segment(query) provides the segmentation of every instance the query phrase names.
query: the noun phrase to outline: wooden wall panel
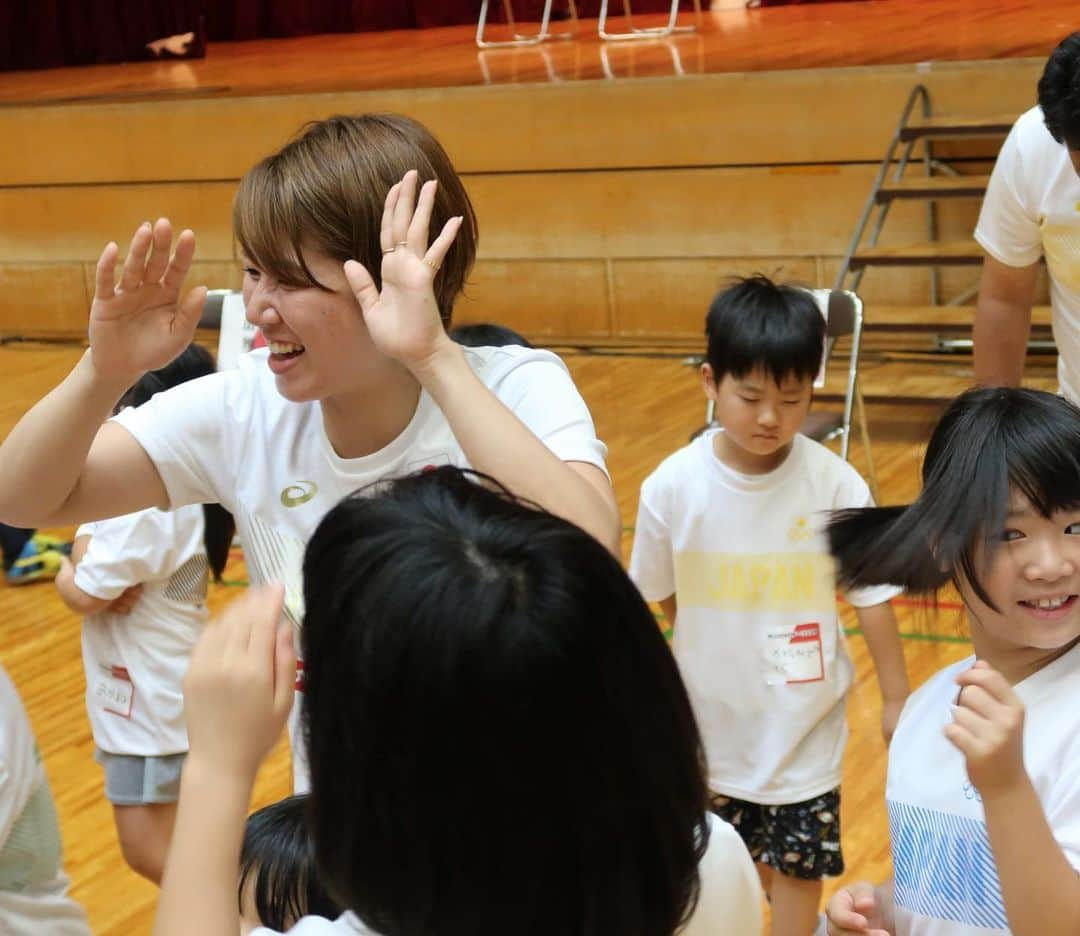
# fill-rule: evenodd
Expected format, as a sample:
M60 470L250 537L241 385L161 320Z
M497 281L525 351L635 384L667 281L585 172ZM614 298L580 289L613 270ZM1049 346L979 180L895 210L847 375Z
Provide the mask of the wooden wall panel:
M95 263L108 240L116 240L124 250L139 223L167 215L178 230L188 226L197 232L197 249L199 258L226 261L233 260L230 214L235 182L218 183L132 184L101 186L75 186L0 188L0 262L63 262L77 260Z
M480 262L460 314L497 318L536 335L646 335L685 334L721 276L760 269L819 285L830 284L874 175L874 166L856 165L634 170L469 175L465 180L481 221ZM58 277L35 300L51 309L27 318L23 296L11 289L0 293L0 325L6 330L81 330L93 287L93 268L101 249L110 238L124 245L139 222L163 215L198 232L197 265L188 279L189 285L238 286L239 274L230 227L233 182L0 188L0 264L12 269L34 265L39 282L52 264ZM924 271L873 272L867 276L868 297L892 302L927 302ZM885 244L921 239L924 223L919 206L898 203L890 217ZM976 204L942 206L942 237L966 237L974 224ZM84 289L71 289L71 264L82 265ZM948 274L960 289L973 275L967 271ZM669 295L660 314L653 299L656 295ZM656 272L662 283L649 286L648 271ZM789 274L781 268L797 260L797 271ZM679 285L681 269L692 279ZM669 312L678 322L662 321ZM610 283L605 265L612 262Z
M761 272L775 278L810 285L817 285L817 263L811 258L756 257L752 258L635 260L617 260L613 262L613 278L614 334L622 338L645 337L662 337L702 339L705 315L711 299L730 277Z
M0 332L9 333L30 329L41 332L84 330L89 303L89 298L81 265L77 263L43 264L18 264L0 263L0 320Z
M700 76L679 80L652 78L623 83L577 82L568 86L540 85L0 108L0 130L8 144L0 152L0 275L18 287L0 291L0 328L4 332L83 331L95 260L110 238L124 245L139 222L163 215L198 232L198 266L188 284L238 285L229 215L237 177L258 155L275 148L301 120L357 109L407 110L429 123L451 148L481 219L480 262L458 316L502 320L536 336L651 337L697 335L702 307L725 274L791 262L796 279L829 286L876 172L876 164L903 98L915 80L927 80L943 109L991 112L1023 109L1038 62L1014 60L1004 62ZM928 302L926 271L872 271L864 280L867 302ZM908 203L893 207L883 244L923 239L922 207ZM976 201L941 205L941 237L969 237L978 208ZM946 297L973 283L973 271L949 271L944 277Z
M488 321L504 324L528 335L605 337L611 334L607 264L600 260L572 261L482 260L477 263L464 295L455 307L455 322L461 324Z
M883 66L641 79L630 82L585 81L559 84L409 90L39 106L11 106L0 109L0 185L236 179L257 159L275 150L305 122L339 112L394 111L418 117L440 137L461 172L870 161L880 160L911 86L921 81L931 89L936 110L943 113L1018 113L1032 105L1041 60L1017 59L993 62Z
M816 165L792 167L619 170L596 172L532 173L469 176L465 179L481 222L481 256L506 258L551 257L661 258L843 255L875 175L875 167L867 165ZM901 243L926 237L921 207L903 202L891 210L883 243ZM941 237L970 237L976 212L972 207L955 206L941 212Z

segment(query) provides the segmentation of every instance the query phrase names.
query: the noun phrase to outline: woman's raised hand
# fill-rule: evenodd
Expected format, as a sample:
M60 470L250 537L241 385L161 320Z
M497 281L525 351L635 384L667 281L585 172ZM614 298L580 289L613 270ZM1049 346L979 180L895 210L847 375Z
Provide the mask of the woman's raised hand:
M89 339L94 367L101 376L132 383L144 373L164 366L184 350L192 339L201 313L206 291L203 287L195 288L181 303L180 292L194 256L196 238L190 230L183 231L177 239L175 251L171 256L172 228L169 220L161 218L152 226L147 222L135 231L118 284L116 280L116 267L119 249L116 243L107 244L99 259L89 325Z
M380 242L383 253L381 269L382 291L378 290L369 272L358 262L351 260L345 263L345 274L363 312L365 322L374 343L381 352L411 368L420 367L448 341L433 290L435 277L462 223L461 216L448 220L435 240L428 246L429 228L437 186L434 180L425 182L417 195L418 172L411 170L387 194L380 229Z

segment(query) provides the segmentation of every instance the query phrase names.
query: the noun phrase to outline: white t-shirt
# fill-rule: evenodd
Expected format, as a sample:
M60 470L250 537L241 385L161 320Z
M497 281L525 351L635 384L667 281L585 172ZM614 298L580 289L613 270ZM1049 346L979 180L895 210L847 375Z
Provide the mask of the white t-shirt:
M756 936L761 932L763 923L763 897L759 878L745 845L736 831L729 824L710 814L710 841L699 867L701 886L698 903L690 920L679 932L679 936ZM306 917L288 931L289 936L378 936L350 912L333 921L317 917ZM252 931L251 936L281 936L275 931L261 927Z
M209 566L204 544L204 518L202 505L190 505L168 512L152 509L81 526L76 535L91 535L90 545L75 572L75 585L91 596L112 601L131 585L143 584L143 592L127 616L104 612L85 618L82 633L83 659L87 682L86 703L95 743L104 752L123 755L162 756L183 753L189 749L183 711L182 683L193 648L209 616L206 606Z
M963 755L943 736L958 694L955 676L975 663L972 656L939 672L908 699L891 744L886 790L895 874L896 936L1008 936L1007 920L979 794L967 777ZM1014 687L1026 707L1023 743L1024 762L1053 834L1072 866L1080 873L1080 645Z
M21 699L6 672L0 669L0 933L9 936L91 936L83 910L67 896L68 881L61 866L61 844L59 826L48 782Z
M334 451L326 435L319 403L291 403L278 393L267 363L268 349L259 349L241 357L238 368L184 383L158 395L139 408L124 410L114 419L128 429L152 459L166 487L172 507L205 502L220 502L235 518L252 581L285 584L285 613L296 628L303 618L301 573L304 549L320 520L345 496L370 483L442 464L469 465L442 412L425 391L410 423L397 438L381 450L361 458L343 459ZM549 351L510 347L465 349L466 359L482 382L561 460L591 463L605 470L606 448L596 437L593 421L563 362ZM294 707L289 729L294 741L294 789L299 793L307 788L306 766L295 735L299 706Z
M1080 402L1080 180L1071 162L1066 146L1055 141L1046 128L1040 107L1034 107L1018 118L999 153L982 206L974 238L995 260L1012 267L1028 266L1045 256L1049 273L1053 331L1059 352L1058 375L1061 392L1075 402Z
M840 785L847 730L844 701L854 673L835 609L835 570L823 532L824 510L868 506L873 502L865 482L852 467L823 446L799 434L783 464L765 475L743 475L725 466L714 454L715 429L665 459L643 484L629 573L648 601L676 596L679 607L672 646L697 717L707 754L710 788L717 793L763 804L792 804L813 798ZM848 600L858 608L884 603L899 592L891 586L849 592Z

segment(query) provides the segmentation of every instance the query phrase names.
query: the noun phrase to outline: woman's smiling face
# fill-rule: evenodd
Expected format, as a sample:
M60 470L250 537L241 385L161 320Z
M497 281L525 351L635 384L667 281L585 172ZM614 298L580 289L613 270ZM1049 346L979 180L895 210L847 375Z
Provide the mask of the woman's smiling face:
M260 328L270 349L269 366L274 375L278 393L293 402L320 401L348 395L370 385L373 370L386 361L373 345L364 323L361 309L346 280L342 264L317 251L304 251L304 261L316 280L324 287L283 285L249 258L244 258L243 294L248 321Z

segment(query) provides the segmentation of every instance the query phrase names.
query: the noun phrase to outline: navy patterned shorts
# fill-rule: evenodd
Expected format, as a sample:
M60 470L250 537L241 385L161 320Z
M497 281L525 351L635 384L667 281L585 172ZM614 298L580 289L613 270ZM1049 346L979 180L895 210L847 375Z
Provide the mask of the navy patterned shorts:
M842 875L844 864L840 844L840 789L836 788L811 800L788 805L763 805L717 794L711 794L710 809L733 826L741 836L753 859L789 876L809 880Z

